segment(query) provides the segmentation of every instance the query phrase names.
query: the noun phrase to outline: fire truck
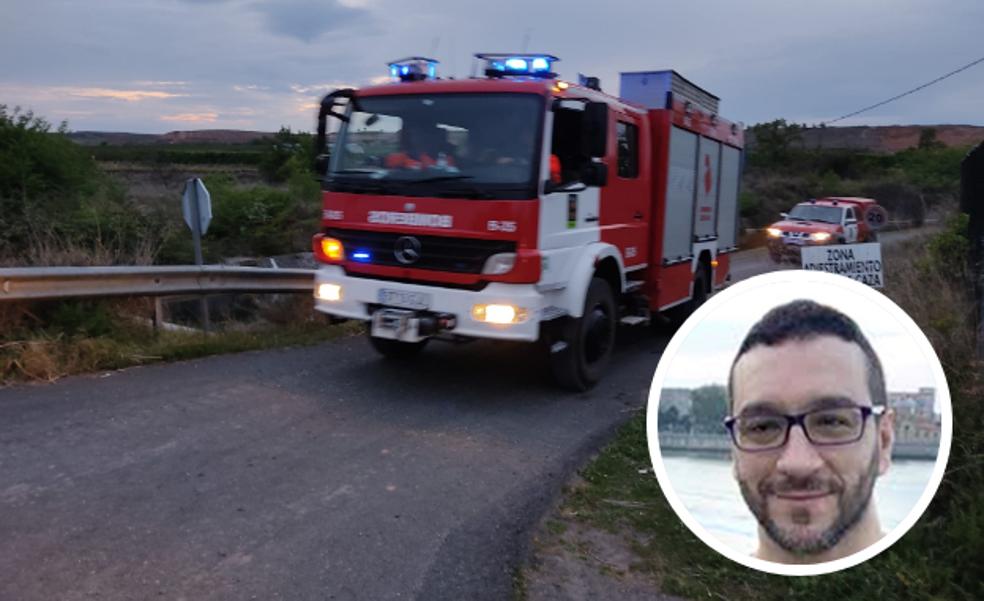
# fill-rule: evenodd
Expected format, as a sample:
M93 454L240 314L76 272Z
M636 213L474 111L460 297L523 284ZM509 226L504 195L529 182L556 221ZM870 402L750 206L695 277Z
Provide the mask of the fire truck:
M833 244L848 244L877 241L877 232L886 222L886 211L874 199L854 197L824 197L797 204L789 213L781 213L782 220L766 228L767 244L770 256L775 263L787 261L799 263L802 247Z
M319 110L317 144L323 192L322 228L312 239L319 266L315 286L316 309L334 317L366 321L370 344L385 357L403 358L416 354L433 338L448 340L491 339L543 343L558 383L582 391L598 383L611 357L618 325L646 325L657 312L683 317L729 280L729 253L737 249L737 203L743 144L743 130L718 115L719 99L672 71L622 73L620 98L602 92L597 78L580 77L578 83L561 80L553 70L556 56L532 54L476 54L481 71L468 79L439 79L436 61L418 56L389 63L392 82L365 88L336 90L325 97Z

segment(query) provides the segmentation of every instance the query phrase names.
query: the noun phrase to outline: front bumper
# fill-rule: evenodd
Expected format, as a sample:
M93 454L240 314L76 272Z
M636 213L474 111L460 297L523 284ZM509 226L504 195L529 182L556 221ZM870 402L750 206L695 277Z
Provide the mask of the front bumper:
M523 341L535 341L539 338L540 322L543 316L545 306L544 297L530 284L491 283L480 291L474 291L347 276L341 266L321 266L315 274L315 291L321 284L334 284L341 287L341 300L329 301L315 297L315 310L338 317L370 321L374 309L391 306L381 304L381 290L383 296L394 297L393 292L424 295L430 300L425 310L429 313L449 314L455 317L455 327L448 333L468 337ZM518 323L502 325L477 321L472 316L472 309L476 304L509 304L526 309L526 319Z
M830 241L823 242L808 240L787 241L780 238L768 238L767 245L771 258L777 262L784 262L801 263L801 248L809 246L825 246L830 244Z

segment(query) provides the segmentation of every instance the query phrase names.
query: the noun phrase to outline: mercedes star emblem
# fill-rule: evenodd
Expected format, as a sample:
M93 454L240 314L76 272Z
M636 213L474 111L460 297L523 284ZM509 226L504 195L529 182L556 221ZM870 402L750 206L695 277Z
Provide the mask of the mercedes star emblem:
M421 243L417 238L410 236L404 236L397 239L395 243L394 256L401 264L408 265L415 263L420 259L421 253Z

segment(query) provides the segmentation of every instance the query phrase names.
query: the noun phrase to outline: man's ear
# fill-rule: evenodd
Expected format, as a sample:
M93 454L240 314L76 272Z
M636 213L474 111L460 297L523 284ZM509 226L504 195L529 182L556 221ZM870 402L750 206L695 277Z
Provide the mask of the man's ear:
M878 421L877 443L879 447L879 475L884 474L889 468L891 464L891 457L895 439L894 432L895 413L893 409L887 409Z

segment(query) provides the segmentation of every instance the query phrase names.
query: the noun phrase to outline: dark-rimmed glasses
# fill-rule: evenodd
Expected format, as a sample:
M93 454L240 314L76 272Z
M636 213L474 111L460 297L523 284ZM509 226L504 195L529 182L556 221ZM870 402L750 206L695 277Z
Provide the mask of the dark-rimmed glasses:
M774 450L782 447L788 442L790 429L795 425L801 426L806 437L814 446L832 446L848 444L858 441L863 435L867 419L870 415L881 416L887 409L883 406L852 406L819 409L800 414L790 415L774 413L763 413L729 417L723 421L738 449L752 452Z

